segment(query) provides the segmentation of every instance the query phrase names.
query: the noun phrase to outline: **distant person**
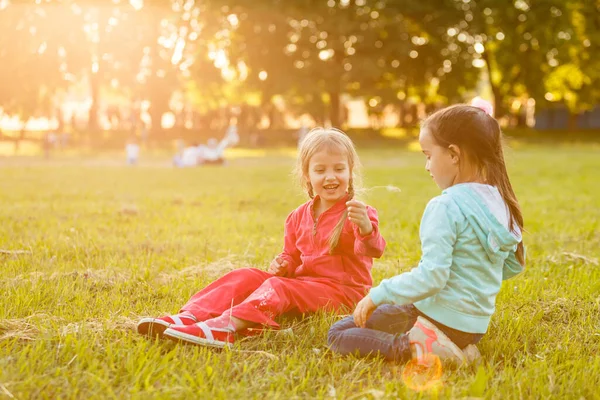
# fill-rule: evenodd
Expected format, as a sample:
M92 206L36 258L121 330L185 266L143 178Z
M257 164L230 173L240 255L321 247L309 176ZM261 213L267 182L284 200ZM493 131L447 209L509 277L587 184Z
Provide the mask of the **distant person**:
M56 149L59 143L59 138L57 134L54 132L52 131L47 134L47 138L48 146L52 149Z
M177 153L173 159L174 166L182 168L189 167L195 167L201 164L203 157L204 149L206 146L193 143L191 146L185 147Z
M240 140L237 128L237 126L233 124L231 124L228 128L225 135L224 140L227 142L226 147L229 147L234 146L238 144Z
M173 165L176 167L183 167L183 153L185 149L185 143L183 140L179 139L175 141L176 152L172 161L173 161Z
M141 137L142 143L145 147L148 143L149 133L149 129L146 123L142 121L141 126Z
M133 137L128 140L128 141L125 147L126 156L127 164L130 165L137 165L139 160L140 147L136 139Z
M225 138L220 142L214 138L210 138L207 143L207 146L204 147L201 156L200 164L211 165L223 165L225 162L224 151L228 144Z
M58 132L58 142L60 143L60 147L61 149L65 149L69 146L70 138L70 133L65 131L61 132Z
M44 158L49 159L51 155L52 146L53 146L52 140L50 131L49 133L48 131L44 136L42 140L42 146L44 153Z
M190 167L204 165L224 165L226 161L224 154L226 148L234 145L239 142L239 138L236 127L232 124L221 141L219 141L215 138L210 138L205 145L195 144L177 152L173 159L173 164L177 167Z
M354 198L359 162L353 143L343 132L332 129L318 129L308 135L299 152L296 169L310 200L293 211L286 219L283 250L271 263L267 271L251 268L243 268L232 271L198 292L174 315L157 318L143 318L136 327L140 334L161 336L175 341L215 347L230 347L237 336L243 336L253 327L278 328L277 317L287 313L308 314L323 310L346 310L366 294L372 283L370 272L374 259L382 256L386 243L379 231L377 211Z
M26 136L26 125L24 124L21 129L18 136L15 138L14 145L14 151L15 155L19 153L20 146L21 142L25 140Z
M383 281L357 304L354 314L334 324L329 331L328 341L333 351L341 354L380 355L389 361L404 362L412 359L428 365L429 354L437 355L440 360L463 364L479 354L475 346L487 331L496 305L496 299L503 281L521 273L525 264L525 251L522 239L523 217L506 169L502 146L502 134L498 123L490 114L491 104L481 108L465 105L455 105L434 113L422 123L419 141L426 160L426 169L443 193L428 203L422 218L420 229L422 255L418 266L409 271ZM468 358L463 351L467 347L474 350Z
M223 138L219 141L215 138L210 138L207 143L207 144L202 150L200 164L211 165L223 165L226 161L224 156L225 148L232 147L238 144L240 139L238 133L236 124L231 124L228 128Z
M67 133L65 128L64 117L64 116L61 110L58 117L58 122L56 130L57 135L59 139L59 143L61 148L66 148L68 144L68 140Z

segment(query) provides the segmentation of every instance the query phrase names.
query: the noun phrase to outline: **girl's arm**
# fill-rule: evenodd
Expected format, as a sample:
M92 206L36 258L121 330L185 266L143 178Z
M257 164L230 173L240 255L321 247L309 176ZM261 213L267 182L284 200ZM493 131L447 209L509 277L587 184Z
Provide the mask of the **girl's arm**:
M506 280L511 278L517 275L522 272L524 268L517 259L514 251L511 251L508 256L504 263L502 274L502 280Z
M300 257L301 253L296 246L296 230L297 226L296 215L295 211L288 215L285 223L284 236L284 248L278 257L288 262L287 271L283 276L289 277L293 277L296 269L301 263L301 259Z
M380 258L383 254L386 244L385 240L381 235L378 226L378 217L376 209L366 205L366 212L372 226L372 231L363 237L360 232L360 228L356 224L352 224L355 238L354 247L354 253L357 255L376 258Z
M410 271L383 281L370 291L370 297L376 305L387 303L399 305L410 304L431 296L440 291L445 285L449 277L449 271L452 264L452 255L457 236L457 227L447 211L446 205L436 197L428 205L422 218L420 232L422 247L422 257L418 266Z

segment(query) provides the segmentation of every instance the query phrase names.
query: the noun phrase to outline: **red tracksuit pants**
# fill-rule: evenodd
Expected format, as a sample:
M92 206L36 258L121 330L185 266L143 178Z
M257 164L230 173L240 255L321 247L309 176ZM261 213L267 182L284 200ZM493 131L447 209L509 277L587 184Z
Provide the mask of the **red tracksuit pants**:
M252 268L245 268L232 271L209 285L194 295L182 308L180 312L187 311L192 313L200 322L220 316L225 313L241 319L276 328L280 326L272 319L285 313L304 314L324 310L331 311L346 307L349 311L365 294L362 288L347 286L321 278L304 277L288 278L275 276L265 271Z

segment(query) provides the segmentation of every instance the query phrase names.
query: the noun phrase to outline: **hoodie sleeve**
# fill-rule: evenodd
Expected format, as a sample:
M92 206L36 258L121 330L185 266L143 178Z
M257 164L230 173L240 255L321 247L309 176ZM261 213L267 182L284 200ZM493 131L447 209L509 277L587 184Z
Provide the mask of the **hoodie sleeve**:
M519 262L516 257L515 251L510 251L508 256L504 263L502 274L502 280L506 280L511 278L521 273L524 269L522 265Z
M445 285L449 277L449 270L452 264L452 255L457 236L457 228L447 209L447 205L438 197L430 201L426 208L421 222L420 235L422 246L422 257L418 266L410 271L383 281L371 290L370 297L377 306L386 303L400 305L410 304L431 296L440 291Z
M296 246L296 229L298 224L297 220L296 211L289 214L285 222L284 237L284 249L278 256L285 260L289 263L285 276L288 277L293 277L296 269L301 263L301 252Z
M354 253L357 255L378 258L382 257L386 244L386 243L379 230L378 225L378 218L377 211L373 208L367 205L367 213L373 228L372 232L365 236L361 236L359 228L353 224L353 229L355 238L354 247Z

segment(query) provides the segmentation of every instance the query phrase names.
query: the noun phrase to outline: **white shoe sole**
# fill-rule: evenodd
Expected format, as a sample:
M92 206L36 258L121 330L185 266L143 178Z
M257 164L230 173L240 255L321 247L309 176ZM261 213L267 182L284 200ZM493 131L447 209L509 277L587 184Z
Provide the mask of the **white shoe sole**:
M480 352L476 345L472 344L471 344L467 346L462 350L466 358L469 365L478 365L481 361L482 357Z
M456 360L448 360L459 364L467 364L467 359L464 354L457 345L452 342L437 326L427 319L423 317L419 316L417 320L420 323L428 329L432 330L437 333L438 338L440 338L444 341L446 346L456 357L456 358L461 360L461 363Z
M234 347L231 343L203 338L185 333L172 329L166 329L163 333L164 336L170 339L173 339L177 341L181 341L209 347L220 348L228 347L229 348Z
M164 321L154 318L142 318L137 325L137 332L140 334L150 336L154 335L157 336L161 336L165 333L163 332L171 325Z

